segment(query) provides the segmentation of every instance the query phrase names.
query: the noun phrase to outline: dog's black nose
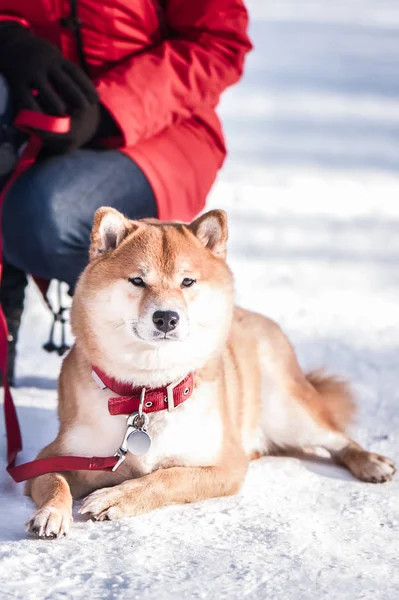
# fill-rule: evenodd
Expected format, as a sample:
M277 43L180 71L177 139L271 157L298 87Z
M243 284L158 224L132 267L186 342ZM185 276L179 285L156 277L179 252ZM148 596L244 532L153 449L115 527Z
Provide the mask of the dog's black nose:
M152 318L157 329L165 333L165 334L175 329L177 326L180 318L177 312L171 311L155 311Z

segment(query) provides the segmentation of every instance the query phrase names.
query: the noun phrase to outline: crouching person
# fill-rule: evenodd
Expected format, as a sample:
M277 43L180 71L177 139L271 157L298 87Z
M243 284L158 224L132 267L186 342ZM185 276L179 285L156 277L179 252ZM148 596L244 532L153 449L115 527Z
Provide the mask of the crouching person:
M17 150L24 138L11 127L12 119L23 108L55 116L70 116L71 128L68 134L43 134L43 148L36 163L15 182L5 198L2 220L4 262L1 301L9 327L9 378L13 380L15 349L23 306L26 272L47 279L65 280L73 291L77 278L88 262L89 237L94 213L99 206L110 205L132 219L148 217L189 221L201 210L226 153L221 127L215 109L222 91L241 77L245 55L251 47L247 34L247 13L241 0L195 1L179 0L124 2L99 3L92 0L55 4L47 0L0 0L0 187L15 164Z

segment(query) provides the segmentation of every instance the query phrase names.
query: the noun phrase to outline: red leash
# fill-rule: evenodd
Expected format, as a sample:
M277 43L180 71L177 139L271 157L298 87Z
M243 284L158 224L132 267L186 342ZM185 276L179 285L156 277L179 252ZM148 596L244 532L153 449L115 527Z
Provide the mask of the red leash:
M0 370L3 376L4 394L4 412L7 441L7 471L17 483L46 473L73 470L97 470L112 471L119 459L118 457L95 457L91 458L70 456L66 457L56 456L37 460L17 466L15 464L18 453L22 450L22 438L16 410L7 379L8 330L6 321L3 311L0 305ZM16 127L30 136L27 144L22 153L16 168L0 195L0 215L5 196L18 177L23 173L35 162L42 145L42 141L37 130L60 134L69 132L70 124L69 117L54 117L26 110L22 110L18 115L14 123ZM2 235L0 222L0 281L2 274Z

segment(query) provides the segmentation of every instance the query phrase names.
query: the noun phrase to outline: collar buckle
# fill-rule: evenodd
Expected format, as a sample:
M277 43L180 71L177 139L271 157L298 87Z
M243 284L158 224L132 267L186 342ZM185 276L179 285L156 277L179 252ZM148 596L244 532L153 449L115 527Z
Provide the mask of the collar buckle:
M168 412L172 412L176 407L174 403L174 390L185 378L186 377L182 377L181 379L166 386L167 396Z

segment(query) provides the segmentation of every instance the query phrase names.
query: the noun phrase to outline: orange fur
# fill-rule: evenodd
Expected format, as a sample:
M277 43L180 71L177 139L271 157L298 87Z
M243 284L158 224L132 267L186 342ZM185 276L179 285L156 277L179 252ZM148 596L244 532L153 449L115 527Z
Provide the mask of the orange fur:
M345 431L347 427L354 419L356 408L354 396L349 383L343 379L336 376L328 375L323 370L318 370L307 373L306 377L309 382L316 390L321 397L321 401L323 406L324 419L329 426L341 432Z

